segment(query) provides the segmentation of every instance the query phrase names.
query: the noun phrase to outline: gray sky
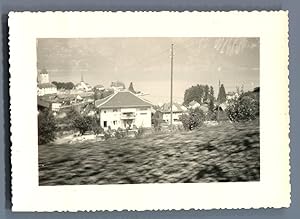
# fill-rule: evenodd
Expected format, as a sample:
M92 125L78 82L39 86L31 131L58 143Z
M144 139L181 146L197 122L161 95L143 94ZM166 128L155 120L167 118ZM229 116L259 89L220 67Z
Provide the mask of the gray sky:
M132 80L135 89L149 94L146 98L155 104L168 102L170 97L170 47L173 42L174 46L174 101L182 102L185 89L197 84L205 84L212 85L217 95L218 79L223 83L227 92L236 90L236 86L244 86L244 90L250 90L259 85L259 38L109 38L55 39L38 39L37 53L38 69L46 68L49 71L51 81L60 81L78 83L83 73L84 81L92 85L101 84L108 87L112 81L121 80L128 87Z

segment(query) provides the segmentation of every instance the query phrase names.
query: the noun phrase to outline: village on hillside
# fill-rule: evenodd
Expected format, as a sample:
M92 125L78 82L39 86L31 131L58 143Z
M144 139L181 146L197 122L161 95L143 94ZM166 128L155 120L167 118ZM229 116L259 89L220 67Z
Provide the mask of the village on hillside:
M72 142L89 140L102 141L109 137L114 138L121 137L134 137L142 131L147 132L177 129L186 129L191 130L202 124L211 125L215 125L223 121L230 121L234 120L233 113L228 111L229 104L239 98L245 92L237 90L236 92L225 93L224 85L221 85L218 98L215 98L213 87L203 86L197 86L187 89L184 103L173 102L171 107L170 102L159 105L149 102L145 97L141 91L135 91L132 82L127 89L125 84L119 81L111 82L111 86L106 88L100 84L93 87L83 79L75 85L71 82L66 83L62 82L49 82L49 73L45 68L38 73L38 106L39 118L45 114L52 118L52 122L55 127L50 130L53 134L52 138L45 139L40 135L39 143L44 144L52 141L63 142ZM245 120L254 120L258 115L259 88L256 88L246 96L251 96L256 103L253 107L254 114ZM203 93L199 92L200 96L192 94L188 97L188 93L194 92L195 88L203 88ZM198 117L191 121L190 115L199 113ZM39 126L39 130L43 128Z

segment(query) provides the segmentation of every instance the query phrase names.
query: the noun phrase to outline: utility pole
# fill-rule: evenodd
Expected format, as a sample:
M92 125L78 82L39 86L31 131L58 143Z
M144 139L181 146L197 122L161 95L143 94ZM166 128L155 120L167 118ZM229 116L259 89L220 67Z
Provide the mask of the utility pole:
M172 110L173 102L173 55L174 57L173 50L173 44L171 44L171 86L170 101L170 124L172 127L173 121L173 108Z

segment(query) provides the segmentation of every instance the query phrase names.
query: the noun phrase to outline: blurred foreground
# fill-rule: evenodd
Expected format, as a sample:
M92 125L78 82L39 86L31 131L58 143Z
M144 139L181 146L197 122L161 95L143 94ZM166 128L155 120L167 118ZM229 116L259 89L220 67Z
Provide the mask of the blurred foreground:
M208 127L204 126L196 130L167 133L154 134L137 139L112 139L100 142L87 142L71 144L52 144L39 146L39 185L71 185L94 184L163 183L184 183L207 182L252 181L258 181L260 178L260 156L259 123L256 121L248 123L226 123L215 126Z

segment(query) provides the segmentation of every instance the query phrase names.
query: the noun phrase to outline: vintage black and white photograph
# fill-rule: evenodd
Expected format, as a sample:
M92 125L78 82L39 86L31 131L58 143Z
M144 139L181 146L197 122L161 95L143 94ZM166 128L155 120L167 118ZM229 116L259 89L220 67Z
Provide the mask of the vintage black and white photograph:
M290 192L289 140L288 13L284 11L262 12L166 12L49 12L25 13L13 12L9 13L10 87L12 190L13 211L123 211L211 209L272 208L288 207L291 203Z
M38 159L39 186L63 185L175 183L242 182L260 181L260 39L251 37L128 37L126 38L40 38L36 39L37 63Z

